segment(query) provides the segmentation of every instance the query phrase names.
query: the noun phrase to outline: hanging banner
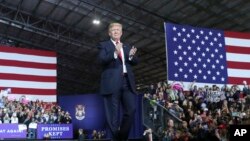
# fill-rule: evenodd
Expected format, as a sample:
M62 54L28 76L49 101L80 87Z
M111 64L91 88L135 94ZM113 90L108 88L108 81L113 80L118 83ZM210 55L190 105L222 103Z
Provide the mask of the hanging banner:
M37 129L37 139L42 139L46 138L55 139L72 139L73 137L73 128L72 124L38 124Z
M26 138L27 132L27 126L23 124L0 124L0 138L3 139L13 139L13 138L17 139Z

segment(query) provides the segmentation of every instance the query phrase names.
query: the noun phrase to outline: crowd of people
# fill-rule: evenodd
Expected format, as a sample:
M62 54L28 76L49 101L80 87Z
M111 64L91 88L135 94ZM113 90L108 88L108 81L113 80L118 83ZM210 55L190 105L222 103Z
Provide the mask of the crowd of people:
M154 130L146 130L145 135L154 132L160 135L160 141L174 141L181 140L179 141L206 140L228 140L230 124L244 124L250 119L250 86L245 82L243 83L244 87L241 89L237 84L230 87L226 86L221 87L214 85L211 87L207 86L201 87L196 86L194 81L187 90L184 90L184 85L180 82L174 82L171 84L164 82L160 82L156 85L151 85L143 97L149 99L152 106L157 103L166 109L171 114L182 122L177 124L179 121L166 117L165 125ZM55 103L49 103L37 100L28 102L22 99L18 100L9 99L5 96L0 97L0 123L15 123L24 124L28 127L38 123L47 124L67 124L72 122L69 112L63 110L60 106ZM95 129L91 135L91 139L105 139L106 133L102 131L98 132ZM79 130L79 134L84 132ZM85 135L82 139L87 137Z
M220 87L216 85L200 87L196 86L194 81L189 87L184 89L185 86L180 82L174 82L171 84L164 82L159 82L156 86L152 85L150 87L147 91L144 96L149 99L152 106L156 103L162 106L172 115L179 120L174 120L171 118L166 117L165 125L158 128L153 132L157 133L162 141L174 141L181 140L179 141L202 140L217 140L224 141L228 140L229 136L229 132L230 124L245 124L248 120L250 116L250 85L243 81L243 89L236 85L230 87L226 86ZM154 113L158 113L155 110ZM178 124L175 122L180 122Z
M99 140L103 140L107 138L106 135L107 135L105 130L97 130L95 129L91 132L93 133L88 133L81 128L79 129L78 130L78 141L84 141L86 139Z
M0 99L0 123L13 123L24 124L28 127L30 123L45 124L68 124L72 122L71 116L70 116L69 112L63 110L60 106L55 103L50 103L37 100L38 101L31 101L27 102L27 100L23 99L18 100L14 99L10 99L6 96L2 96Z

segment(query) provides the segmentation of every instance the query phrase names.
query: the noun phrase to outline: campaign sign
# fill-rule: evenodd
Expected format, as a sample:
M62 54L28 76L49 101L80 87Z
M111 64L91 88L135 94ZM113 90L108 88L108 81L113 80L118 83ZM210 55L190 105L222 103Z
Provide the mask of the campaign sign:
M55 139L69 139L73 138L73 128L72 124L38 124L37 129L37 139L42 139L46 138Z
M17 139L26 138L27 132L27 126L23 124L0 124L0 138L5 139L13 139L13 138Z

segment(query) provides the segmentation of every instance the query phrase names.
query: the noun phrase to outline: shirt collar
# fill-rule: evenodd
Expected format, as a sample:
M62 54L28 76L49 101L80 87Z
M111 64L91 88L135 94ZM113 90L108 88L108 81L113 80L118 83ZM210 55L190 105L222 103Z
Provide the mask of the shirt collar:
M115 41L112 39L110 39L114 45L116 45L116 41ZM121 42L119 41L118 41L119 43Z

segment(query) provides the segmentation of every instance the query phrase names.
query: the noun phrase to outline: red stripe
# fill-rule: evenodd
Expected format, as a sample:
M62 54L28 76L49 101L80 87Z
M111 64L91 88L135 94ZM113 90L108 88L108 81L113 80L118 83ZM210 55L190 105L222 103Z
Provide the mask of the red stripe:
M246 82L250 83L250 78L245 78L233 77L229 77L228 80L229 85L230 84L234 84L243 85L243 81L248 81Z
M48 51L30 49L22 48L12 47L4 46L0 46L0 52L16 53L20 54L35 55L41 56L52 57L56 57L56 52Z
M227 61L227 68L242 69L250 69L250 63L242 62Z
M229 31L225 31L224 33L225 37L239 38L248 39L250 39L250 34L248 33L234 32Z
M40 76L26 75L14 74L10 74L0 73L0 79L13 80L18 80L27 81L31 81L46 82L55 82L57 81L55 76Z
M54 89L40 89L24 88L15 88L11 87L11 94L20 94L35 95L56 95L56 90ZM0 87L1 90L6 88L7 87L2 88L4 87Z
M226 52L235 53L246 54L250 54L250 48L245 47L231 46L226 46Z
M0 59L0 66L8 66L23 67L31 68L46 69L52 69L56 70L56 64L39 63L29 62L19 61L5 60Z

